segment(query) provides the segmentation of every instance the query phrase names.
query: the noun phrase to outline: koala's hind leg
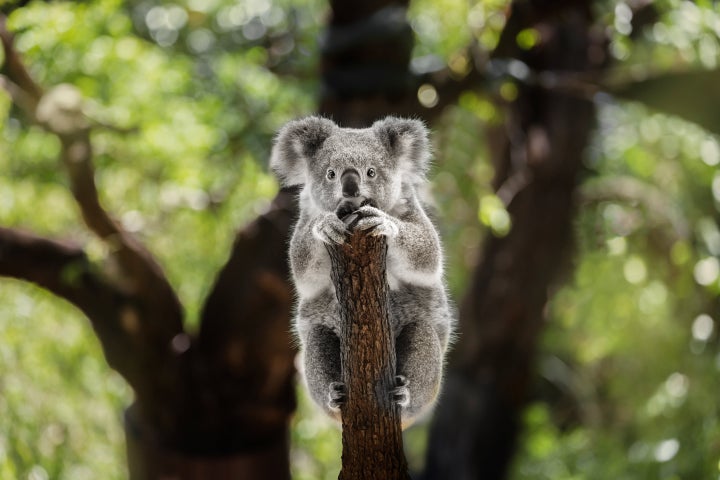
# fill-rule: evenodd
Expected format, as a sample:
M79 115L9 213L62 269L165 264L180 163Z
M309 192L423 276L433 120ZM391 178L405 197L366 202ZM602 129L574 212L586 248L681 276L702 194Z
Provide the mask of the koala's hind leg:
M339 419L339 406L345 399L345 388L341 381L340 346L339 337L329 328L321 324L311 327L305 339L303 347L305 379L312 398L318 404L330 415Z
M396 395L402 408L401 412L403 424L407 426L414 419L432 406L438 394L441 381L443 356L440 341L434 328L428 322L419 322L406 325L396 339L396 347L398 386L396 390L403 391L403 395Z

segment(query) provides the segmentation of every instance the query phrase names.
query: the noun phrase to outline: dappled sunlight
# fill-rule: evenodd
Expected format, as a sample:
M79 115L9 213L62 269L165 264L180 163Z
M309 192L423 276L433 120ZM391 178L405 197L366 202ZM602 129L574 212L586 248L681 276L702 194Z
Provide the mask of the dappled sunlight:
M433 148L428 211L444 242L446 280L458 309L487 291L467 293L474 275L493 293L513 291L506 318L477 318L477 324L506 320L482 338L473 338L475 324L460 330L472 347L489 345L510 331L513 349L474 355L458 342L456 355L470 367L496 354L505 373L524 369L515 359L528 355L531 370L526 385L506 387L528 404L518 418L524 428L509 478L558 480L607 478L720 479L720 337L718 299L720 283L720 97L714 86L720 85L720 12L715 2L594 2L590 33L585 71L562 65L544 70L531 67L549 43L558 42L549 20L528 21L505 37L511 1L413 0L390 27L404 31L416 41L400 81L414 104L405 115L428 118ZM179 357L192 351L206 299L237 238L237 231L270 211L279 187L267 166L275 131L288 120L315 112L322 100L347 101L319 76L337 66L321 56L333 47L323 29L332 15L324 0L174 0L96 0L85 2L6 2L14 45L45 94L33 116L23 113L23 98L0 90L0 225L82 246L91 269L120 284L127 273L116 264L117 236L105 241L85 227L60 156L64 146L55 133L89 131L99 201L124 231L148 248L180 299L186 331L172 333L163 348ZM127 478L122 414L134 399L132 389L106 362L100 343L80 311L34 286L2 278L0 292L0 479L118 479ZM290 432L293 479L336 479L340 468L340 429L314 406L300 386ZM543 178L567 158L554 158L558 148L578 143L578 118L524 121L525 110L565 107L576 101L596 110L594 131L571 178ZM576 240L562 252L532 247L561 230L550 216L517 218L518 201L531 208L549 198L574 211L570 230ZM414 471L423 471L430 438L430 418L404 433L407 456ZM290 304L284 278L263 272L266 289L256 294L258 303L277 297ZM144 327L137 304L119 311L117 330L138 336ZM546 269L557 269L559 278L538 292L514 291L514 282L541 282ZM503 242L528 245L527 258L489 257ZM379 102L377 91L347 108L348 113ZM516 320L536 306L539 321L528 325ZM481 384L498 373L485 364ZM224 352L242 364L244 349ZM361 89L371 80L351 70ZM280 413L270 408L262 413L274 420ZM502 279L479 277L512 271ZM63 281L78 281L70 269ZM538 91L543 101L527 102ZM204 364L196 376L210 375ZM394 91L391 106L401 104ZM538 342L521 342L537 334Z
M110 371L103 358L98 342L85 318L76 309L44 292L15 281L3 280L0 289L0 338L0 391L0 478L59 478L94 479L100 471L109 479L125 479L124 450L124 436L121 425L122 412L132 397L129 387L117 373Z

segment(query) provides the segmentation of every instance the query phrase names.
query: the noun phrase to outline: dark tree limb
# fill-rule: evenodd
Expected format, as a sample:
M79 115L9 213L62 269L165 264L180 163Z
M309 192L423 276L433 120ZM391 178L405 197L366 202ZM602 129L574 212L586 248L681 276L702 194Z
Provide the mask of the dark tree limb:
M126 417L126 432L131 479L170 477L191 480L210 478L261 478L269 480L286 480L290 479L288 426L295 407L294 376L294 350L288 324L292 303L288 266L285 253L296 206L294 189L279 192L268 210L240 231L235 239L230 257L219 273L202 310L199 335L188 338L187 349L179 353L171 381L164 379L157 383L169 383L167 394L153 402L163 409L161 416L169 419L170 425L156 425L157 412L146 412L139 408L129 408Z
M43 94L43 90L32 78L24 64L20 56L13 46L14 37L6 28L6 16L0 13L0 42L2 43L5 54L5 58L2 70L9 78L33 100L36 106L40 98Z
M489 237L460 309L460 340L452 353L443 396L432 423L426 470L426 479L506 478L522 425L521 412L530 398L534 377L534 360L539 337L544 325L544 311L549 292L568 263L573 248L572 221L575 210L576 191L585 148L594 124L595 112L592 102L582 97L519 82L517 99L507 104L506 130L492 142L495 168L494 188L505 198L513 226L507 237ZM520 60L534 71L563 71L581 74L590 73L601 67L589 53L596 48L603 52L604 38L594 35L591 2L554 2L552 8L543 8L547 1L513 2L511 14L495 55ZM515 40L518 31L534 26L544 33L542 40L530 51L520 51Z
M88 318L100 341L109 365L118 371L134 389L143 412L160 428L170 431L175 427L161 399L176 397L181 384L177 349L172 342L183 335L182 312L180 302L161 269L148 250L102 207L95 182L90 128L83 111L83 98L77 89L69 85L60 85L45 91L33 80L14 46L12 34L7 31L4 16L0 16L0 37L5 56L2 85L10 89L13 100L31 122L38 124L60 140L61 160L68 174L72 193L85 223L108 247L109 254L102 265L92 265L80 249L72 250L73 266L63 264L62 253L70 254L59 243L30 236L19 243L20 238L5 231L6 239L11 239L13 256L5 258L5 268L1 274L34 282L77 305ZM46 265L38 266L39 259L44 259Z
M108 278L127 294L135 297L151 317L156 318L147 333L157 336L156 341L168 343L176 334L182 331L182 311L178 298L152 254L114 219L102 206L95 182L92 145L90 139L91 131L83 111L83 100L79 90L69 85L60 85L45 92L32 78L14 46L13 35L6 29L5 15L0 15L0 36L6 60L3 68L7 77L2 84L10 89L14 100L21 99L16 105L24 110L27 116L58 138L61 144L61 160L68 174L71 190L87 227L107 243L117 262L116 273Z
M101 204L94 177L93 155L89 129L83 126L77 130L65 132L55 132L61 141L61 158L68 174L72 193L81 212L85 224L111 247L119 265L117 281L129 293L141 298L152 311L158 322L166 323L168 341L176 334L182 331L182 312L179 300L159 265L149 251L132 235L123 228L104 208Z
M13 229L0 227L0 276L15 278L33 283L68 301L84 311L91 310L97 298L83 287L90 282L100 288L103 282L92 268L84 251L79 247L70 244L48 239Z
M409 479L407 463L403 451L399 408L392 398L391 392L395 385L396 364L395 341L389 317L389 302L386 269L387 244L385 238L362 232L355 232L343 246L328 246L332 268L332 278L341 311L340 349L341 353L342 379L347 389L346 403L341 407L343 432L342 441L343 446L341 480L382 480Z
M107 280L100 267L92 264L82 249L76 246L12 229L0 227L0 276L13 278L33 283L66 300L75 306L87 316L101 343L108 363L123 375L141 398L153 396L156 388L146 381L149 358L157 360L163 352L154 352L149 346L145 346L147 352L137 353L137 349L146 338L144 327L140 322L143 313L137 300L127 295Z

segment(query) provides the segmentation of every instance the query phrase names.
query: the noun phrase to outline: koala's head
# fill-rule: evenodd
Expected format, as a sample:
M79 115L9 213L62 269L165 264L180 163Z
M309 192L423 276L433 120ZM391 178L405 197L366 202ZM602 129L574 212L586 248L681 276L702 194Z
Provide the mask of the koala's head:
M341 128L329 119L318 117L309 117L289 122L278 133L269 164L284 186L303 185L319 208L328 211L335 211L340 204L350 201L357 206L368 199L380 209L388 211L400 199L403 186L414 186L424 181L430 158L427 130L421 121L391 117L375 122L370 128L362 129Z

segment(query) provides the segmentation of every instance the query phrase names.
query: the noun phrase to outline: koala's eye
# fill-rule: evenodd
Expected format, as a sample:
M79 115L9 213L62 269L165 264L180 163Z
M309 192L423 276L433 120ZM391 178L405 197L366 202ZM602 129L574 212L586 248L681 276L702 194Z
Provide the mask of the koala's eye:
M328 169L326 175L327 179L330 180L334 179L336 175L334 170L330 169Z
M376 172L374 168L369 168L367 172L367 176L371 178L376 176Z

